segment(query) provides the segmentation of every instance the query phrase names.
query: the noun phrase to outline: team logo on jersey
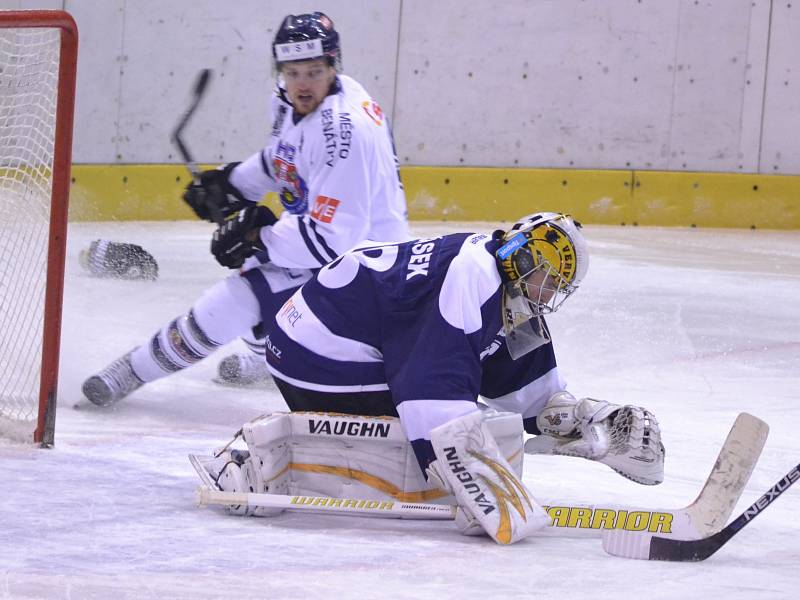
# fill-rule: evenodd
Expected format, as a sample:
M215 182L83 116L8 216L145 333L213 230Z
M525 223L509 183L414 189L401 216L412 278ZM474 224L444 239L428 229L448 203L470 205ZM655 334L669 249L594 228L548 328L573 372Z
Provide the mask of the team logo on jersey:
M502 336L496 336L496 337L490 344L490 345L481 352L479 357L481 361L497 352L502 346Z
M284 184L279 194L281 202L285 209L293 214L305 214L308 207L308 188L304 180L297 172L294 160L297 150L293 145L280 142L277 147L273 162L273 167L276 180Z
M315 205L311 212L311 217L320 222L327 223L332 223L336 211L340 203L340 200L321 195L317 197Z
M380 126L383 124L384 116L381 107L373 100L371 100L362 102L362 107L364 111L376 124L376 125Z
M276 320L283 321L293 327L298 320L302 318L302 314L295 306L293 298L289 298L278 313Z
M265 346L274 357L279 361L281 360L282 350L275 345L271 340L269 334L265 338Z

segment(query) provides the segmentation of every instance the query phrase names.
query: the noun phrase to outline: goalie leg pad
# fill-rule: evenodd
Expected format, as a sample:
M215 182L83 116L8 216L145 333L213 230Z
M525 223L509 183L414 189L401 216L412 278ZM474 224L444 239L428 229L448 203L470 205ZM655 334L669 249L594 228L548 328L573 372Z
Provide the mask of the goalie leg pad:
M511 544L531 535L552 521L502 455L494 438L485 424L481 413L476 411L435 428L431 433L431 440L437 459L432 465L432 480L443 485L454 494L467 524L473 519L499 544ZM470 526L465 532L472 533Z
M278 494L453 504L456 500L440 487L427 481L420 469L414 452L404 433L399 419L395 417L376 417L300 411L291 413L280 412L261 416L242 426L242 437L248 448L243 454L232 453L226 448L215 453L218 458L206 462L208 471L216 481L226 463L225 452L237 460L247 478L241 482L233 474L228 477L235 488L223 487L224 491L248 491ZM524 456L522 445L522 425L519 415L491 411L485 417L485 423L516 476L521 476Z
M428 484L420 471L415 455L403 432L399 419L392 417L375 417L330 413L298 411L290 413L275 413L260 417L244 425L243 436L251 455L257 457L261 478L270 485L272 493L284 493L296 495L418 502L446 502L446 494ZM280 472L286 473L284 490L275 490L273 482Z

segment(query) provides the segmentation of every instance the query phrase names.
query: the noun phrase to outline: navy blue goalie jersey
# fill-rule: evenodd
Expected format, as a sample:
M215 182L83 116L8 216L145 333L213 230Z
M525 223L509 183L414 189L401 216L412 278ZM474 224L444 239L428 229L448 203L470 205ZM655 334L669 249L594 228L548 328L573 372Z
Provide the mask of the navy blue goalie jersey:
M495 409L521 413L528 430L549 396L565 387L556 365L552 344L546 344L516 360L511 359L502 332L502 284L493 254L501 242L485 234L460 233L402 243L363 243L321 269L280 310L268 330L267 361L272 375L300 388L337 393L389 390L409 441L429 440L431 429L478 408L478 396Z

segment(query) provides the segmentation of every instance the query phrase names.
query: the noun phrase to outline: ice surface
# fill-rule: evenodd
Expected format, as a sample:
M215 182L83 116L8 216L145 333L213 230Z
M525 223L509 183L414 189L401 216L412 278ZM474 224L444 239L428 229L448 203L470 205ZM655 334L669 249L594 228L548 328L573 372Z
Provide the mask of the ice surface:
M226 275L207 251L211 225L199 223L72 224L69 235L56 444L50 451L8 443L0 445L4 486L0 495L0 598L437 598L694 598L736 600L800 598L800 486L793 488L711 559L699 565L632 561L605 555L599 539L546 537L500 548L487 538L464 538L450 524L289 514L273 519L242 519L192 505L197 480L186 457L189 452L205 454L228 439L247 419L284 406L276 389L245 390L221 387L210 381L227 349L192 369L147 386L111 410L73 410L83 379L147 338L166 321L183 312L207 287ZM738 514L800 460L800 233L788 232L693 230L588 226L592 265L584 286L550 321L560 364L574 393L647 406L659 416L667 449L666 482L654 488L639 487L600 465L569 458L527 457L525 480L540 498L635 503L655 507L683 507L696 496L737 413L748 410L772 426L764 453L734 514ZM162 275L156 283L91 279L78 265L78 252L98 237L140 244L158 258ZM491 229L493 224L413 224L418 235Z

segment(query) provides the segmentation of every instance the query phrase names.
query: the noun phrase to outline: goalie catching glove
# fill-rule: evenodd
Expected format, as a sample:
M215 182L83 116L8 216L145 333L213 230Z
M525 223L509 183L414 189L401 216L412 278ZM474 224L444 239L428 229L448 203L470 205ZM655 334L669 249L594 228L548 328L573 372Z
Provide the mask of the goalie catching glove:
M458 504L456 523L463 534L472 535L486 531L498 544L511 544L531 535L540 529L551 524L550 516L537 502L500 451L480 412L476 411L453 420L431 431L431 440L436 457L427 470L429 481L455 496Z
M620 474L640 484L655 485L663 482L665 449L661 441L659 424L654 415L643 408L629 405L622 406L589 398L577 400L569 392L561 391L552 396L535 420L542 434L525 442L525 452L531 454L548 454L580 457L606 464Z
M255 205L250 205L242 210L233 218L219 225L212 238L211 251L220 265L230 268L240 268L247 258L259 252L265 252L266 248L260 240L260 231L262 227L273 225L277 220L273 212L267 207Z
M239 191L229 181L230 172L240 163L234 162L226 165L221 169L210 170L201 172L199 176L199 182L193 182L188 185L183 195L183 199L192 209L199 218L211 222L221 223L224 219L252 203L247 201Z

